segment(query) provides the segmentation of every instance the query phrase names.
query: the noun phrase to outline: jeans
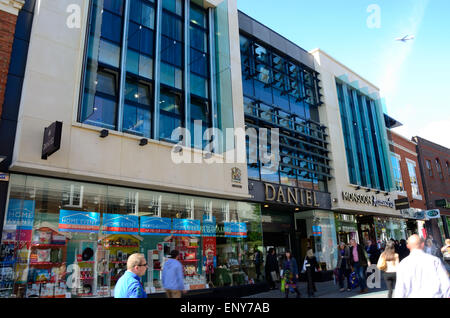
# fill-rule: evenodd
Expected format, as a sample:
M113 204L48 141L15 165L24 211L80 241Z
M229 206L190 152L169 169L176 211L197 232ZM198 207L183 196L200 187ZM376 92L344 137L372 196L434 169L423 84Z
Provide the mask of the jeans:
M366 266L363 266L358 263L354 263L354 270L358 278L360 289L363 290L367 288L366 275Z
M343 267L339 268L339 286L341 289L344 288L344 277L347 283L347 289L350 289L349 276L349 272L346 267Z
M388 298L392 298L393 290L395 288L396 280L396 272L390 273L385 272L384 275L384 279L386 284L389 291L388 294Z

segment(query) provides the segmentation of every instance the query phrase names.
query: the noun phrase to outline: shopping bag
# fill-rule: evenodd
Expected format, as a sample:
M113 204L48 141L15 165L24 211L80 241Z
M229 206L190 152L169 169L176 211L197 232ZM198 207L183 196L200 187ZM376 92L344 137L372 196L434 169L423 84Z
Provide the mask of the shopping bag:
M351 289L355 289L358 285L359 284L358 279L356 273L357 272L352 272L350 275L349 279L350 281L350 285Z
M283 294L285 291L285 278L282 278L281 281L280 289Z
M275 271L271 271L273 272L270 272L271 277L273 282L279 281L278 280L277 272Z

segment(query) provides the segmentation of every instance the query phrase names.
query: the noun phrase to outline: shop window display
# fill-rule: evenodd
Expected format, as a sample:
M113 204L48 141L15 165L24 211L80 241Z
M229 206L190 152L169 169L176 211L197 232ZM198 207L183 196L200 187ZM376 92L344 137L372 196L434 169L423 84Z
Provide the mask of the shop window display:
M256 274L252 256L253 250L262 246L261 216L259 206L254 204L102 185L21 175L11 175L10 189L0 253L0 297L33 298L59 298L111 297L117 281L126 270L127 258L134 253L144 253L149 265L147 273L143 278L143 283L148 293L163 292L161 277L163 266L171 250L179 249L184 270L186 284L190 290L255 283Z

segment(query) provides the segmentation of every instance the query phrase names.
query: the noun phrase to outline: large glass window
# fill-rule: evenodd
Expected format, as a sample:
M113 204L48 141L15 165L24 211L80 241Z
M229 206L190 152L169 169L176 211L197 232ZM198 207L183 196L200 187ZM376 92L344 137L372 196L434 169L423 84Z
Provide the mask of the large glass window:
M160 138L168 141L177 142L180 140L171 140L172 133L176 128L183 127L183 121L184 115L182 98L181 94L171 90L167 89L161 89L160 96Z
M247 203L121 187L20 175L11 175L8 201L1 246L0 263L2 271L0 278L0 297L31 298L59 298L110 297L118 280L125 271L128 257L135 252L143 253L149 266L141 281L148 294L164 292L161 282L161 270L171 250L178 249L185 276L184 283L192 288L209 288L249 284L256 280L256 272L252 253L262 247L261 213L258 205Z
M417 198L421 198L419 187L416 174L416 165L414 162L407 160L408 172L409 174L413 197Z
M400 165L400 158L399 156L395 154L391 154L391 161L393 169L394 183L395 186L397 191L402 192L405 190L403 186L403 182Z

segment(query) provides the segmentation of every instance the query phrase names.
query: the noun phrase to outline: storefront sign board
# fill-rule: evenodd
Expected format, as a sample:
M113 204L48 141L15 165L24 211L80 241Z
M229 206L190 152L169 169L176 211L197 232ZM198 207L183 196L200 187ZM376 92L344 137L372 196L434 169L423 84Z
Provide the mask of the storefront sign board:
M139 220L138 216L134 215L107 214L105 214L103 218L103 234L124 234L135 235L139 234Z
M170 218L151 217L145 216L140 217L140 235L171 235L172 223Z
M225 237L243 238L247 237L247 227L246 223L242 222L238 223L239 222L225 222L224 225Z
M68 210L60 210L59 223L59 230L62 232L82 232L87 233L99 231L100 225L100 214L95 212L76 211Z
M440 217L440 210L436 209L432 210L429 210L425 211L425 215L427 219L441 218Z
M173 219L173 229L172 231L174 236L201 236L201 224L200 220L184 219Z

